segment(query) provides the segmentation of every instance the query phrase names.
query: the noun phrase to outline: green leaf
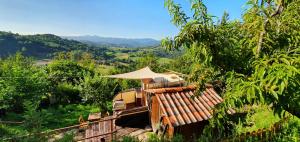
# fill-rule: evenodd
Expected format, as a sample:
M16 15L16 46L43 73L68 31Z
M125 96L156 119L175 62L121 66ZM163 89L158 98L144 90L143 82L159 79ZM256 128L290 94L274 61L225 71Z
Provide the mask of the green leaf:
M274 90L270 90L271 93L276 100L278 100L278 96L276 92Z

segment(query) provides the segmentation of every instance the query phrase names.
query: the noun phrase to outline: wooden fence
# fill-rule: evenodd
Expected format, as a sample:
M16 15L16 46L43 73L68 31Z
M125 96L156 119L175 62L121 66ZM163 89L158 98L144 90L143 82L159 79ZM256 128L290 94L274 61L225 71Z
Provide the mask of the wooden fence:
M94 121L90 121L80 124L52 130L48 131L41 132L33 134L29 134L25 135L12 137L10 138L2 139L2 141L12 141L19 140L23 138L25 138L29 136L48 136L66 132L72 130L76 129L77 131L82 130L86 131L85 132L85 137L73 141L80 141L97 142L101 140L103 137L105 141L106 141L114 139L113 134L117 132L117 131L114 124L115 117L109 117L107 120L106 118ZM21 124L19 123L12 123L15 124ZM5 123L8 124L13 124L11 123Z

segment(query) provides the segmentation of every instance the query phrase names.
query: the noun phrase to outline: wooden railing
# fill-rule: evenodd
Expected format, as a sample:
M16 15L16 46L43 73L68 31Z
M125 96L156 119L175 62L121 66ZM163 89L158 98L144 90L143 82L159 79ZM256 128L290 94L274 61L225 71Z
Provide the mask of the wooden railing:
M114 122L116 118L117 117L109 116L108 115L107 119L103 119L103 121L98 121L98 123L94 123L94 124L88 126L88 127L85 131L85 138L84 138L79 141L85 140L94 139L94 141L96 141L100 139L105 139L107 141L114 139L113 134L117 132L116 129Z
M94 121L89 121L82 124L74 125L66 127L55 129L49 131L45 131L32 134L28 134L19 136L9 137L11 138L0 139L2 141L12 141L24 138L31 136L49 136L55 134L63 133L68 131L76 129L77 130L82 129L86 130L90 128L92 125L96 125L102 122L105 122L110 121L111 123L111 128L114 128L112 123L116 118L117 117L112 117L108 119L102 119ZM111 131L109 132L96 135L79 139L77 140L75 138L75 141L80 141L85 140L91 139L97 137L110 135L112 139L112 135L118 131L115 129L111 129ZM12 124L21 124L19 123L15 123L15 122ZM6 124L8 124L7 122Z

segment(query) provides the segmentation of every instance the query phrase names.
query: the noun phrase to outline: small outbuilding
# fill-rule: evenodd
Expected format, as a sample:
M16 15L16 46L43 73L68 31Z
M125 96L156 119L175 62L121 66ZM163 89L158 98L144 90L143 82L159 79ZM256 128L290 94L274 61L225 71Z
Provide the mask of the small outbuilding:
M208 86L204 92L199 95L195 95L196 86L188 86L186 87L174 87L170 88L150 89L146 90L148 96L150 101L149 109L150 117L152 128L154 132L160 132L164 135L171 137L177 133L181 134L186 138L190 139L194 135L201 133L204 127L208 122L207 120L212 117L212 110L215 105L221 103L223 100L215 91L212 86ZM234 113L234 111L230 109L229 113Z
M169 137L171 137L178 133L182 135L187 139L191 139L192 136L201 133L205 125L208 124L208 120L213 116L213 108L224 100L217 94L212 85L207 85L205 90L201 94L197 94L196 87L195 85L186 85L186 83L179 75L172 73L156 73L151 71L149 67L146 67L139 70L128 73L106 76L111 78L132 79L141 80L141 88L132 89L118 93L113 100L113 108L116 119L115 124L122 127L152 126L153 131ZM229 110L228 114L234 113L234 110Z

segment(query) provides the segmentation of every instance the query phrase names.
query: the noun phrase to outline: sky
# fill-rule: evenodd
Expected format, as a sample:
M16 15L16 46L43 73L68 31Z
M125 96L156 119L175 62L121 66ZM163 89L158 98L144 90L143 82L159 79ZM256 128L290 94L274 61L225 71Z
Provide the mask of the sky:
M168 36L174 36L179 30L170 22L171 18L168 12L164 7L164 0L0 0L0 31L10 31L14 33L25 34L42 34L49 33L61 36L98 35L96 36L111 37L136 38L148 38L161 39ZM211 14L220 18L225 10L230 14L230 19L240 19L241 15L244 10L243 7L246 0L204 0L210 14ZM184 10L188 13L190 13L190 7L189 0L175 0L175 2L180 3Z

